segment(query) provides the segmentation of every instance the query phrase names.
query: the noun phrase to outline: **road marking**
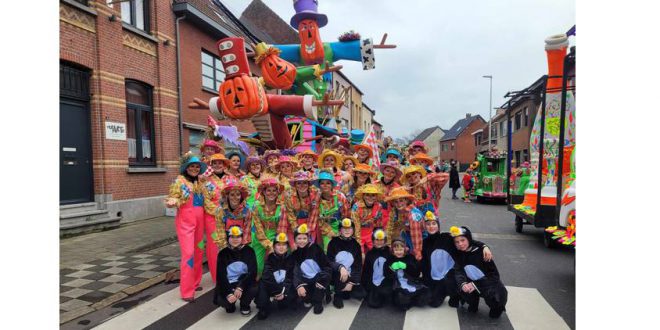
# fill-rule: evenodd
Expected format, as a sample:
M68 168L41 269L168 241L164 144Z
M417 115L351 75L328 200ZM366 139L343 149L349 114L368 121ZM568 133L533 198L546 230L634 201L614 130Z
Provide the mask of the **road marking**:
M177 287L160 295L155 298L137 306L136 307L105 322L93 329L141 329L175 311L188 303L180 299L180 290L178 286ZM211 290L215 287L210 274L208 272L202 276L201 285L203 290L194 294L198 297Z
M302 320L298 324L295 329L302 330L308 329L321 330L326 330L349 329L352 322L360 307L361 302L354 299L344 300L344 308L338 309L331 303L324 306L323 314L317 315L313 313L313 308L311 308Z
M441 329L455 330L453 329L460 330L459 318L458 317L457 310L447 305L447 300L440 308L432 308L427 306L422 308L414 307L410 310L406 312L403 330L409 330L429 328L433 325L442 325Z
M251 304L252 310L252 314L246 317L240 314L240 309L236 303L237 307L235 312L229 315L222 307L218 308L192 325L187 329L216 329L220 328L225 329L239 329L249 321L256 315L256 307L254 303Z
M554 330L563 329L570 329L563 319L557 313L542 296L538 290L530 288L507 286L508 294L508 301L506 305L506 314L512 325L516 329L535 329L539 330L544 329Z

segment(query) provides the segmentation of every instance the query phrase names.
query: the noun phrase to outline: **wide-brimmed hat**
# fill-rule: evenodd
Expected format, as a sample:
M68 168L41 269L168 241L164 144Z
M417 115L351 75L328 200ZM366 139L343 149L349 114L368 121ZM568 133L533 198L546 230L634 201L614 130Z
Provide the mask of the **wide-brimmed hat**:
M390 193L385 199L386 202L390 202L398 199L405 198L411 200L409 201L413 201L415 200L415 196L411 194L403 187L398 187L393 189Z
M354 164L354 169L359 163L359 162L357 158L351 155L343 155L342 158L341 163L342 161L342 166L343 168L344 161L347 160L351 160Z
M259 184L258 189L260 192L271 186L276 186L278 189L278 193L283 193L281 192L285 189L284 185L280 183L277 179L271 177L267 178L261 179Z
M214 162L212 161L220 160L224 163L225 167L229 167L230 162L229 159L226 158L224 154L220 153L216 153L216 154L211 155L209 159L209 163L211 164Z
M403 169L403 175L400 179L401 183L406 184L408 183L408 176L413 173L420 173L422 178L426 177L427 173L425 169L422 166L418 165L411 165Z
M180 174L184 174L187 168L192 164L196 163L200 165L200 175L206 172L207 168L208 168L207 164L201 161L199 157L195 156L184 156L182 163L180 167Z
M257 156L251 156L247 158L246 163L246 170L249 171L251 165L256 163L261 164L261 172L264 172L265 170L267 165L265 161L261 158Z
M317 178L313 181L314 185L318 188L320 188L320 181L323 180L328 180L332 182L333 188L337 183L335 179L333 174L327 171L323 171L320 171Z
M414 147L421 147L423 151L421 152L426 153L428 152L428 149L426 145L423 141L417 140L411 143L408 149L408 152L411 153Z
M388 155L392 154L396 156L397 156L400 162L403 158L403 157L399 151L395 149L389 149L383 154L382 159L385 160L386 160Z
M209 147L214 148L216 154L223 151L223 149L216 141L208 139L205 139L200 149L203 151L203 150L205 147Z
M248 190L246 186L238 180L235 179L230 177L229 179L225 180L225 184L221 191L221 196L225 196L227 195L229 191L238 189L241 193L242 199L244 200L247 198L248 194Z
M313 181L313 180L310 173L306 171L298 171L293 174L293 176L289 181L290 185L294 186L296 182L300 182L304 181L309 182Z
M324 149L324 150L318 158L317 162L319 168L324 168L323 160L327 157L332 155L335 159L335 163L334 167L339 168L341 168L342 162L341 164L342 159L342 155L339 154L332 150L328 149Z
M399 180L403 173L399 167L399 162L394 161L390 161L388 162L382 163L379 168L380 172L383 173L385 168L389 167L394 169L396 172L394 180L397 181Z
M239 157L240 161L240 168L244 168L245 161L245 157L240 152L236 151L231 151L225 154L226 158L230 161L231 157L235 156L235 155Z
M380 189L378 185L374 184L366 184L361 186L355 194L356 201L357 200L361 200L364 194L373 194L377 195L377 199L380 200L382 199L384 194L382 190Z
M359 163L354 167L353 172L359 172L366 173L370 175L374 175L375 173L375 172L370 165L362 163Z
M434 161L434 160L425 153L423 152L422 152L415 155L410 158L411 163L414 161L419 163L420 162L425 164L423 165L429 166L429 167L433 165Z
M363 149L368 151L369 153L368 159L373 157L373 151L372 147L366 144L358 144L353 147L355 152L358 153L360 149Z
M299 169L299 164L297 160L295 158L288 156L281 156L278 158L278 162L274 167L275 171L279 171L281 164L286 163L290 163L293 167L293 171L297 170L298 167Z
M307 149L302 152L297 154L296 157L299 160L297 161L302 161L303 156L308 155L313 157L315 162L316 161L317 161L319 156L314 152L311 150Z
M299 25L300 21L307 19L315 20L319 28L320 28L326 25L328 21L328 19L326 15L318 12L318 0L294 0L294 8L297 13L292 16L290 23L293 28L297 30Z
M273 156L275 156L279 158L281 155L281 153L277 150L266 150L262 158L267 163L268 163L268 159Z

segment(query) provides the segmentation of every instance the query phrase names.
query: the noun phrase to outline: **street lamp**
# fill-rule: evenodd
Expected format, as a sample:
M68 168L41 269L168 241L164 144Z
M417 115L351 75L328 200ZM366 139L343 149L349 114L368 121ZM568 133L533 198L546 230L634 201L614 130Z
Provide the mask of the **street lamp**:
M489 114L489 130L488 139L489 137L488 145L488 149L489 153L491 149L492 133L492 79L492 75L484 75L483 78L488 78L490 81L490 93Z

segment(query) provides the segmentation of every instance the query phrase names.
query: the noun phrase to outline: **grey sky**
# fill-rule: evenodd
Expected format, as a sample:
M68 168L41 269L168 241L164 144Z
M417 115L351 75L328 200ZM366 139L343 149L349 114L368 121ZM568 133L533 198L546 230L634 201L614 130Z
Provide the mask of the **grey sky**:
M505 102L503 95L510 90L519 90L526 87L547 72L543 40L550 35L566 32L575 22L575 0L482 0L460 1L416 0L403 1L385 0L319 0L319 11L327 15L330 22L321 30L322 41L335 41L341 33L353 29L365 37L372 37L377 44L384 33L388 33L387 43L397 45L396 49L376 50L376 69L364 72L358 62L338 61L345 67L341 70L365 93L363 101L376 111L376 119L384 126L385 134L394 137L407 136L411 131L437 125L447 130L466 113L479 114L488 121L489 95L489 81L482 75L493 75L493 108ZM292 0L261 0L288 23L294 12ZM251 0L222 0L238 17Z

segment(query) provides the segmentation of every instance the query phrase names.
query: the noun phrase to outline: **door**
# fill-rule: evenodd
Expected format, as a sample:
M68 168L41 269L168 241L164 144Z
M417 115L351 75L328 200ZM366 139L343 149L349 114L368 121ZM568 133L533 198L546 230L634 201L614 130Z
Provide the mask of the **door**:
M60 69L60 191L60 204L66 204L81 203L93 201L93 184L90 111L89 102L89 76L87 72L61 64Z

